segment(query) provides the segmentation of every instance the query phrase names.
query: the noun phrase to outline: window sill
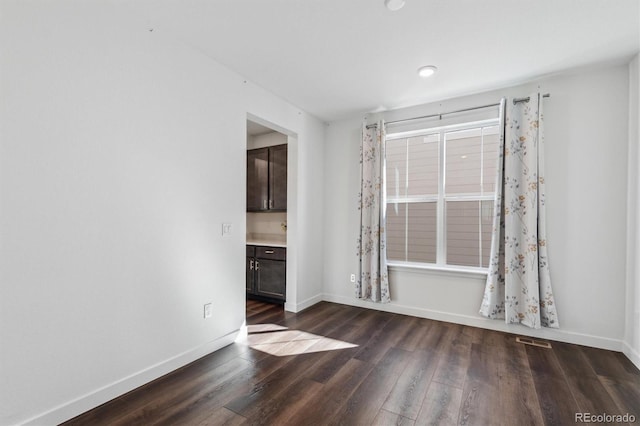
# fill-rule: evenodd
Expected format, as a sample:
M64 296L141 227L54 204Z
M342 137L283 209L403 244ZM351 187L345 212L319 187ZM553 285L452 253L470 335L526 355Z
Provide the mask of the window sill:
M392 261L387 263L389 270L401 272L424 273L432 273L450 276L457 276L475 278L486 279L488 272L488 268L480 268L468 267L444 266L405 262Z

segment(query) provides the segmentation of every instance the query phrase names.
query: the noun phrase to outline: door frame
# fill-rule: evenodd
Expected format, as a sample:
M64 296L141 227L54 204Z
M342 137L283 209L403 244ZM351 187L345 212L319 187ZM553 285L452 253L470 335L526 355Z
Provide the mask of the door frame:
M298 207L297 185L298 177L298 137L297 133L279 125L247 112L246 121L250 121L287 136L287 208L286 219L287 223L286 242L287 253L286 256L286 300L284 306L285 311L296 312L298 288L297 271L297 257L296 255L298 247L297 235L298 223L297 217ZM246 198L246 184L245 187L245 200ZM246 215L245 217L245 230L246 228ZM245 139L245 151L247 142Z

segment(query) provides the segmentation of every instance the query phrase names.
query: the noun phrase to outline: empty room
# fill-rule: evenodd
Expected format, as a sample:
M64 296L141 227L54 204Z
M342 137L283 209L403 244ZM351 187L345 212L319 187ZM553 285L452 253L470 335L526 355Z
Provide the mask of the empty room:
M495 425L640 424L640 3L636 0L315 0L56 0L0 0L0 425L217 425L221 424L312 425Z

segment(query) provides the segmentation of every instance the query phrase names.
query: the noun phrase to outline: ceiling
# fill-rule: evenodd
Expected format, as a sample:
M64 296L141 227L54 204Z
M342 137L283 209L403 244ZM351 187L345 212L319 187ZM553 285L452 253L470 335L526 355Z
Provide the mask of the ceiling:
M250 120L247 120L247 135L250 136L257 136L270 133L273 133L275 130L272 129L262 125Z
M625 62L640 49L640 2L636 0L418 0L406 0L406 7L396 12L389 11L382 0L158 0L151 2L126 2L129 11L144 19L145 24L173 35L255 83L325 121L330 121L368 112L399 108L512 85L577 67L606 62ZM418 78L416 69L430 63L440 68L436 75L426 80Z

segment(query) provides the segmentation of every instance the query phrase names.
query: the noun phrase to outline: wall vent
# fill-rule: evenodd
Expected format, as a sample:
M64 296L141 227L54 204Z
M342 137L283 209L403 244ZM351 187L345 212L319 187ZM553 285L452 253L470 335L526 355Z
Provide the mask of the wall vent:
M551 349L551 345L549 342L536 340L534 339L525 337L517 336L516 338L516 342L543 348Z

